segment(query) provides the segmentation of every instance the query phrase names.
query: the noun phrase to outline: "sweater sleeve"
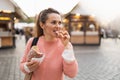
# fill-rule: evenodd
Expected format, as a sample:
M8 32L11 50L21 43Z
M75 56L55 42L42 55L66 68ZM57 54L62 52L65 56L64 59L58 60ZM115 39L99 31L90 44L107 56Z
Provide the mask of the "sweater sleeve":
M75 77L77 75L78 71L78 65L77 60L74 61L70 63L66 63L68 62L63 61L63 70L65 75L71 78Z
M27 60L27 56L30 50L30 47L32 43L33 39L34 38L30 38L27 43L26 46L24 54L22 58L21 59L20 64L20 68L23 73L28 73L24 68L25 63L26 65Z
M78 71L78 64L76 59L75 58L73 48L71 44L69 44L67 49L65 49L62 56L63 56L63 70L65 75L71 78L75 77L77 75Z
M38 61L40 64L42 62L45 56L44 54L42 57L38 58L32 58L32 61ZM29 73L31 72L27 66L27 61L26 64L25 62L23 66L25 67L23 67L26 72Z

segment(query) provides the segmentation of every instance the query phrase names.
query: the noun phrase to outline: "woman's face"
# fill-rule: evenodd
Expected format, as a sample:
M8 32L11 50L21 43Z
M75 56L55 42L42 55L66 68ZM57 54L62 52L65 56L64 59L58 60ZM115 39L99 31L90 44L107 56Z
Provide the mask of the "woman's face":
M57 35L56 32L59 31L62 26L61 17L60 15L55 13L50 13L52 14L48 14L48 18L45 23L45 24L42 25L42 26L44 33L45 36L54 37L58 36Z

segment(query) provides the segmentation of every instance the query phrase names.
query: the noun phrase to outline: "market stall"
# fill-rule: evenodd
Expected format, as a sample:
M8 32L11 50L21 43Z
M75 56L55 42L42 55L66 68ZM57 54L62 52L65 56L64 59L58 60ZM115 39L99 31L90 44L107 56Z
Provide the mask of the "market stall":
M64 26L66 27L70 34L71 38L70 41L71 39L72 44L85 45L100 45L101 40L100 33L100 28L94 17L89 15L81 15L73 14L69 14L68 17L67 15L65 19L67 20L64 22Z
M13 47L15 47L15 32L14 25L17 20L21 19L21 20L25 19L29 18L28 17L21 9L13 0L0 0L0 48Z
M15 33L14 29L13 25L14 27L14 23L13 20L14 22L13 17L14 17L12 13L10 13L0 12L0 47L15 47L15 40L14 33Z

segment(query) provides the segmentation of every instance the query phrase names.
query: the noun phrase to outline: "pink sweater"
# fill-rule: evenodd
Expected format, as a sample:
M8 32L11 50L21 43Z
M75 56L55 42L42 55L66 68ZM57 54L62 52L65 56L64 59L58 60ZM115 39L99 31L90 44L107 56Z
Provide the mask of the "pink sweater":
M62 59L62 54L64 50L64 47L59 38L58 40L51 42L45 41L43 37L40 37L38 41L37 46L39 47L40 51L44 53L45 57L42 63L40 63L39 68L35 71L34 72L32 78L32 80L64 80L64 74L72 78L75 77L78 71L78 65L76 60L70 63L65 62L63 58ZM31 38L28 42L26 46L25 53L21 60L20 67L20 69L23 71L21 72L27 73L24 69L24 65L26 61L27 56L29 52L30 48L33 38Z

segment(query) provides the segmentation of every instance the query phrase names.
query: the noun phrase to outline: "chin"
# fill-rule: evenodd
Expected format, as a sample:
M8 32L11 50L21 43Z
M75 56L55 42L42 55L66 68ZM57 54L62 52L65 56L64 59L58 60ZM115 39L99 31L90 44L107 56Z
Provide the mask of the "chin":
M55 37L57 36L53 34L49 35L54 38Z
M55 33L51 35L54 37L58 37L57 36Z
M54 35L52 36L56 38L57 36L58 35Z

